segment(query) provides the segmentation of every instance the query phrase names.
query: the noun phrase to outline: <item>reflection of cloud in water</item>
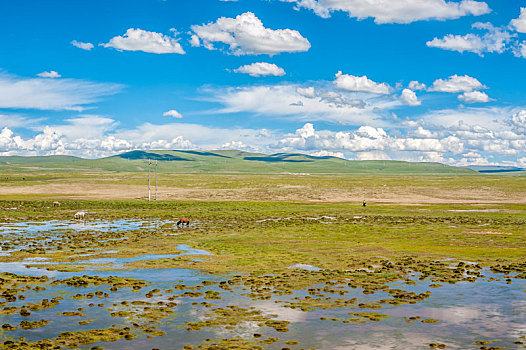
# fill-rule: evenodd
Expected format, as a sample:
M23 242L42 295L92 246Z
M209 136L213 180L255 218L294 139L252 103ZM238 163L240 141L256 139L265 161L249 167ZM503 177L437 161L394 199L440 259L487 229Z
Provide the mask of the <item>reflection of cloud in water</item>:
M257 310L262 311L264 316L277 315L277 317L273 317L272 320L287 321L293 323L305 321L307 313L289 308L282 307L270 301L256 301L258 302L251 303L250 306L241 306L244 307L248 307L253 306ZM228 337L239 336L248 339L253 338L253 333L265 333L267 330L271 336L274 331L269 327L261 327L258 325L262 322L252 321L247 322L242 322L238 324L236 329L232 330L218 328L220 329L214 329L214 333L221 337ZM201 315L198 319L203 320L207 318Z
M15 273L15 274L35 276L42 276L46 275L50 278L62 275L62 273L57 271L49 271L35 267L27 268L25 264L28 262L0 262L0 271L3 272Z
M427 343L437 342L436 341L435 337L422 333L414 333L392 330L384 330L376 332L368 332L364 334L358 334L357 337L339 339L340 345L331 346L330 348L334 350L383 350L406 349L411 349L424 348Z
M262 333L262 328L258 324L261 322L250 321L248 322L240 322L233 331L231 330L220 327L215 327L214 329L210 329L218 337L224 338L239 337L246 339L251 339L254 333Z
M277 315L276 319L282 321L288 321L292 323L304 321L307 313L289 308L281 306L273 302L258 301L252 305L257 309L268 315Z
M469 323L487 316L498 316L500 315L493 310L493 312L489 310L482 305L473 305L469 307L456 306L452 307L443 307L439 308L425 307L419 308L413 312L423 317L430 318L435 318L451 324L462 324Z
M386 311L389 315L401 317L409 315L417 315L426 318L434 318L449 324L462 325L475 322L479 323L490 318L494 319L504 317L495 306L489 306L481 304L473 304L468 307L467 306L437 307L417 307L407 311L407 308L402 308L387 310Z

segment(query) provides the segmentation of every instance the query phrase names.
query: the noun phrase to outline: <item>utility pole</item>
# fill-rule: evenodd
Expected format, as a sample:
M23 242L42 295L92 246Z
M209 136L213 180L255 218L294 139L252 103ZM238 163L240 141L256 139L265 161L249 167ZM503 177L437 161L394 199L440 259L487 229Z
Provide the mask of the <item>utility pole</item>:
M156 159L155 166L155 200L157 200L157 172L158 162Z
M148 198L149 202L151 199L150 182L150 169L151 161L152 160L148 159Z

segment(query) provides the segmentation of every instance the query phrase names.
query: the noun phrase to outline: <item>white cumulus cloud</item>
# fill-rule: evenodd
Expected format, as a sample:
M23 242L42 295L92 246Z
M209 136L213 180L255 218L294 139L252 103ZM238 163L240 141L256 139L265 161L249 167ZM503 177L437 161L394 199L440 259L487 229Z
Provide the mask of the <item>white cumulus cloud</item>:
M286 74L283 68L277 66L277 65L264 62L258 62L248 65L244 65L234 70L234 72L248 74L255 77L264 76L282 76Z
M84 50L89 51L92 49L93 49L94 45L92 43L86 42L80 42L76 40L72 40L74 41L71 41L71 44L76 47Z
M194 25L191 27L194 33L191 42L194 47L202 42L203 46L210 50L215 49L214 43L222 43L229 46L230 53L237 55L255 55L266 54L270 56L284 52L301 52L308 51L311 45L308 40L301 35L298 31L290 29L278 29L276 30L265 28L261 20L252 12L247 12L232 18L222 17L211 23L200 25Z
M513 49L513 54L517 57L519 57L526 58L526 41L522 41L524 42L517 43L517 44Z
M248 145L241 141L230 141L223 144L219 147L219 149L230 150L237 150L249 152L258 152L260 151L259 147L255 147L251 145Z
M365 76L360 77L346 74L342 74L340 70L335 76L336 77L335 84L339 89L350 91L354 91L369 92L379 94L388 94L390 91L390 86L384 83L377 83L369 79Z
M180 113L175 110L170 110L168 111L163 113L163 116L169 116L175 118L183 118L183 117Z
M472 91L470 92L466 92L458 96L458 99L465 102L466 103L486 103L490 101L489 97L486 93L478 91Z
M310 153L310 155L318 157L334 157L338 158L345 159L343 152L335 152L323 150L319 151Z
M296 92L300 95L304 97L310 98L314 98L316 96L315 89L313 86L305 88L298 87L296 90Z
M457 35L449 34L442 38L443 39L436 38L426 43L426 46L440 48L446 50L462 52L466 51L476 53L483 57L483 53L488 52L502 53L510 47L508 45L514 36L505 29L495 27L489 23L482 23L478 22L473 24L473 28L488 31L483 35L470 33L465 35Z
M419 90L424 90L426 89L426 85L424 83L420 83L417 81L411 81L408 86L409 89L414 91Z
M519 17L519 18L511 20L510 25L512 28L518 32L522 33L526 33L526 8L522 7L521 6L521 11Z
M160 33L152 32L139 29L130 28L123 36L118 36L114 37L107 43L101 45L107 48L111 47L121 51L140 51L158 54L171 54L169 53L186 54L179 42L179 39L167 36Z
M421 101L419 101L417 96L415 92L409 89L404 89L401 94L400 99L403 103L412 106L416 106L421 105Z
M470 15L479 16L491 12L491 10L485 2L480 1L464 0L460 2L447 1L443 0L332 0L282 0L280 1L295 3L297 8L305 8L313 10L316 14L324 18L330 17L331 12L338 11L342 11L347 12L349 16L360 20L368 18L374 18L375 23L379 24L386 23L410 23L415 21L428 20L440 20L455 19L464 16Z
M516 131L520 133L525 133L526 135L526 110L522 110L512 115L508 122L511 127Z
M466 92L470 92L474 90L484 89L488 88L482 84L475 78L471 77L467 75L461 76L457 75L453 75L446 79L439 79L435 80L432 86L427 91L433 91L453 93Z
M51 70L53 71L45 71L37 74L37 76L44 78L52 78L52 79L56 78L60 78L61 76L58 72Z

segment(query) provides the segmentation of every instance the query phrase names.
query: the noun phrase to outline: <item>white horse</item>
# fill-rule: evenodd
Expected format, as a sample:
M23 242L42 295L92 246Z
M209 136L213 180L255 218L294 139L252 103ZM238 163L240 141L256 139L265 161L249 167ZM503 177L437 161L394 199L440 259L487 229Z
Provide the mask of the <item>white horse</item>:
M87 212L88 211L78 211L78 212L74 214L74 219L79 220L85 220L85 219Z
M57 201L54 201L52 204L53 207L60 207L61 203Z

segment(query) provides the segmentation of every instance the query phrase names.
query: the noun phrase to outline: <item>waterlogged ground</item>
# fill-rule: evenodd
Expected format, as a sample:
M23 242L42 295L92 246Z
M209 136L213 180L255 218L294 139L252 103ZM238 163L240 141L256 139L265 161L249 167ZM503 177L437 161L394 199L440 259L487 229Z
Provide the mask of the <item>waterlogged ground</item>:
M48 207L45 202L1 202L0 227L0 333L4 349L51 349L55 348L104 349L426 349L526 349L526 211L522 205L375 207L350 207L346 204L256 203L174 203L82 202L90 214L86 223L70 219L80 203L64 201L59 209ZM191 218L190 227L178 228L175 223L183 215Z

